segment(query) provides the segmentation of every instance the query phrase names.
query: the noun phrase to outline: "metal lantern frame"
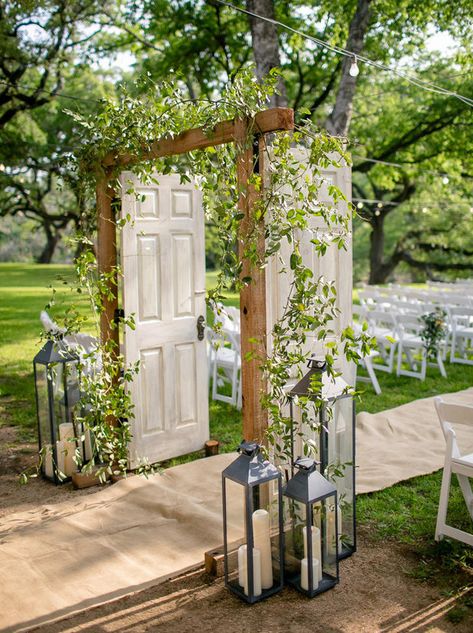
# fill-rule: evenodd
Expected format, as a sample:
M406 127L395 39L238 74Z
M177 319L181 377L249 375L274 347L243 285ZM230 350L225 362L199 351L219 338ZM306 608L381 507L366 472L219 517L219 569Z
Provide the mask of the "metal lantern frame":
M288 561L290 555L295 553L289 550L288 542L296 537L297 527L292 528L292 539L288 538L288 529L285 534L285 580L300 592L311 598L334 587L339 581L339 562L338 503L336 487L317 471L317 462L309 458L299 458L294 465L298 471L283 488L283 500L285 507L285 515L292 524L295 520L294 511L287 513L288 507L286 500L298 503L304 507L304 519L299 518L298 528L303 524L305 559L299 559L294 555L293 564L296 559L301 564L300 571L291 573L291 566ZM312 534L314 527L314 508L315 504L320 504L320 516L319 539L320 551L319 556L315 556ZM332 500L333 512L332 531L328 527L329 522L326 511L328 500ZM334 550L332 564L335 570L335 574L330 574L327 570L330 566L329 539ZM314 559L316 559L320 568L320 578L315 586L314 579ZM307 579L307 588L303 587L302 578L302 564L305 560Z
M38 441L40 453L45 445L51 444L52 464L52 476L46 473L45 455L42 455L41 466L42 477L53 482L57 485L71 481L71 477L58 477L58 455L57 448L59 425L55 408L55 397L54 392L55 386L52 369L58 365L63 366L60 379L63 392L63 402L60 403L64 412L64 420L72 423L74 431L74 437L77 437L77 431L72 412L72 407L77 403L77 399L71 401L72 390L69 381L69 373L65 367L71 364L76 364L79 359L78 355L71 351L62 340L48 340L41 350L37 353L33 360L38 433ZM47 393L46 404L46 412L41 403L41 397L39 385L39 373L38 366L44 367ZM44 437L43 430L49 429L49 438ZM47 420L41 418L46 414Z
M260 452L260 447L257 443L249 442L242 442L238 450L240 454L238 458L227 467L222 473L223 534L224 538L224 574L226 587L243 600L251 604L264 599L280 591L284 584L284 549L282 493L282 476L278 469L268 461L264 460ZM253 512L259 508L260 502L260 486L271 482L276 482L277 488L277 530L279 563L279 578L274 579L273 584L270 588L262 589L260 594L255 595L254 556L253 551L254 545ZM246 545L246 559L247 595L237 580L231 578L231 573L229 567L229 557L235 554L235 548L230 549L228 537L227 486L228 480L242 486L244 493L244 523L246 543L237 542L237 545ZM270 533L270 551L272 568L274 568ZM268 502L275 503L275 499Z
M352 510L349 533L342 540L338 555L340 560L351 556L356 550L357 546L356 523L356 494L355 490L356 464L356 439L355 435L356 423L356 409L353 394L347 393L348 385L342 378L337 378L338 387L325 394L323 384L321 389L322 393L314 393L310 388L313 375L318 373L323 381L323 376L326 369L326 362L312 357L308 362L309 371L302 378L291 390L288 395L289 399L291 424L291 436L292 472L294 472L294 397L299 396L307 397L313 401L321 401L322 405L319 410L319 472L324 475L330 465L329 458L332 451L331 443L333 439L334 424L330 425L328 407L334 408L337 402L342 402L349 398L352 405L351 418L349 422L350 426L344 431L350 436L351 452L350 458L346 463L344 470L344 476L335 478L333 482L337 489L339 504L341 499L342 482L347 482L352 492L350 503Z

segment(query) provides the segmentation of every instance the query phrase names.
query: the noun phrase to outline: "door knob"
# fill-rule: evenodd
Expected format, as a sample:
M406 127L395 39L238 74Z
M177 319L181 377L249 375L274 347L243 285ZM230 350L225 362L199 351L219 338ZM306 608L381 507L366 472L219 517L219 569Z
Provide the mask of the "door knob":
M200 315L197 320L197 336L199 341L201 341L204 339L205 329L205 317L202 315Z

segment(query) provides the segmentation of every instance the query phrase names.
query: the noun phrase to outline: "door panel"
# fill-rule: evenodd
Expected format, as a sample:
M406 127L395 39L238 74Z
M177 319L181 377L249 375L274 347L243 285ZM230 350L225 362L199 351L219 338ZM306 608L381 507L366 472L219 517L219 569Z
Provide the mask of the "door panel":
M138 197L124 193L122 197L123 218L129 213L131 220L122 229L122 264L124 275L124 307L126 315L134 313L136 330L127 329L125 333L125 355L127 364L140 360L140 371L130 388L135 408L135 418L132 423L133 439L130 446L130 466L135 468L144 457L151 463L200 449L208 438L208 377L205 341L198 341L196 324L199 316L205 314L205 276L204 221L201 196L192 183L181 185L178 176L157 176L159 185L137 185ZM135 179L130 173L123 173L121 179L124 192L128 188L127 181Z
M338 339L343 329L352 321L352 242L351 227L345 241L346 249L341 251L336 245L331 245L322 257L317 254L311 240L316 235L330 230L321 217L311 217L309 229L301 236L300 250L304 263L313 271L315 280L323 275L325 280L335 282L337 293L336 304L340 312L331 325L335 331L334 339ZM271 331L275 323L283 315L291 287L292 277L289 267L290 246L287 241L282 241L280 255L287 266L282 265L278 257L273 257L268 265L266 273L268 349L271 349ZM337 168L330 167L322 172L325 180L320 189L320 202L334 203L328 192L328 184L334 184L343 192L349 201L351 200L351 171L349 167ZM317 340L315 336L308 335L307 340L306 351L321 356L325 355L324 342ZM340 369L346 376L350 367L344 360L340 359ZM294 153L303 161L306 150L294 149ZM348 212L346 203L339 202L338 209Z

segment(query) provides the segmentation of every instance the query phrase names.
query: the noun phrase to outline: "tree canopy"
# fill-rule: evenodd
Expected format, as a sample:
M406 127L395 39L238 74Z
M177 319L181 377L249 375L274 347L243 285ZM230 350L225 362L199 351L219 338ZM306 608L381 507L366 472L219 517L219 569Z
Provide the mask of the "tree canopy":
M338 3L309 0L235 0L232 6L220 0L123 0L99 5L92 2L0 2L0 24L4 61L0 70L0 117L3 148L0 160L6 167L2 177L15 177L24 156L23 168L32 182L45 184L47 179L34 176L38 149L42 161L64 165L58 158L71 142L63 110L72 103L85 112L94 107L85 84L83 104L58 95L81 96L71 83L74 75L87 76L99 97L106 67L125 59L128 66L114 70L113 80L126 84L133 95L149 89L149 82L135 82L143 74L153 82L177 76L189 98L218 96L248 62L255 62L258 77L279 64L283 75L272 105L287 104L329 132L347 137L353 157L353 197L361 202L354 246L367 263L356 268L372 282L386 281L400 265L425 274L457 272L470 266L468 232L460 230L458 221L441 239L440 218L462 216L462 225L469 220L473 169L471 162L472 107L462 101L417 87L395 74L396 70L467 96L473 96L471 44L471 4L465 0L453 3L407 0L343 0ZM359 76L349 74L354 57L337 54L333 48L343 48L358 56ZM453 50L441 50L430 43L437 33L454 44ZM383 71L363 62L364 56L392 69ZM1 213L12 213L12 208L0 200ZM442 174L448 174L449 185L442 184ZM269 18L269 23L251 14Z

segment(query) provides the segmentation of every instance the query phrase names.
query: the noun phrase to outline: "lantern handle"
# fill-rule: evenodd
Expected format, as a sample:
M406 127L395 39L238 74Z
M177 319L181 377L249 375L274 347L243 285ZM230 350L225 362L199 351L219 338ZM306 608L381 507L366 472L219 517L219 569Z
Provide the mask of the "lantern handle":
M259 454L260 450L260 445L255 442L246 442L244 439L240 444L237 450L240 454L248 456L253 457Z
M321 462L317 461L314 459L307 457L303 457L299 456L293 465L301 471L309 472L313 472L316 468Z

